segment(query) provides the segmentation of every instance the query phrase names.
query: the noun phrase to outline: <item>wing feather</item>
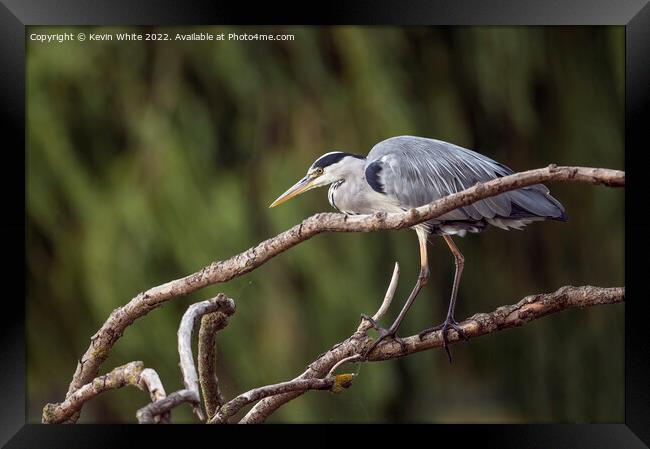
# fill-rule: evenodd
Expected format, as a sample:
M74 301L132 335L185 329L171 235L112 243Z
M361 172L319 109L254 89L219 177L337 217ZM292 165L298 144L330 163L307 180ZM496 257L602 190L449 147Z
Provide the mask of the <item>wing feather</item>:
M375 190L395 198L404 209L421 206L443 197L466 189L480 182L484 182L514 173L509 167L473 151L439 140L410 136L400 136L385 140L375 145L367 156L366 177ZM480 220L484 218L539 217L565 219L564 209L560 203L550 195L548 190L544 185L539 184L505 193L478 201L471 205L457 209L439 217L439 220Z

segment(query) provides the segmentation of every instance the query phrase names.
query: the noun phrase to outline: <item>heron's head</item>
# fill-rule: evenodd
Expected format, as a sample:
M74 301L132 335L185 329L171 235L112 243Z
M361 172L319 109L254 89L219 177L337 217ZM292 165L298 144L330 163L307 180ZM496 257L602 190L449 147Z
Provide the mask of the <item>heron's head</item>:
M306 175L274 201L269 207L271 208L285 202L298 195L314 188L326 186L333 183L344 179L359 166L363 167L365 157L349 153L336 151L325 154L317 159L309 168Z

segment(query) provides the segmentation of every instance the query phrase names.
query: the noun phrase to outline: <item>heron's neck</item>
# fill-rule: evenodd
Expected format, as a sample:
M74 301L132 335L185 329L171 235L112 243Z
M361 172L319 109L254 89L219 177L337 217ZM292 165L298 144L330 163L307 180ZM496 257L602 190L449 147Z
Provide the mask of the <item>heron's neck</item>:
M331 184L328 193L328 199L330 204L336 209L347 214L363 213L358 207L358 197L362 194L367 186L365 179L365 159L354 159L354 161L345 164L345 166L337 175L338 179Z
M345 163L338 167L337 168L337 181L351 181L360 179L364 177L364 173L366 160L365 158L351 158L346 158Z

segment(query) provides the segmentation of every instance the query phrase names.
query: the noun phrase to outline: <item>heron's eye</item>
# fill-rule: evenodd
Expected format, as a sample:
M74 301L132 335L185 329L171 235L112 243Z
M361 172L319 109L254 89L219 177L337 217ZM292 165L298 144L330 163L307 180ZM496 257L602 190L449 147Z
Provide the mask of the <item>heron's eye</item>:
M320 167L318 168L314 171L315 176L319 176L323 174L324 171L323 168Z

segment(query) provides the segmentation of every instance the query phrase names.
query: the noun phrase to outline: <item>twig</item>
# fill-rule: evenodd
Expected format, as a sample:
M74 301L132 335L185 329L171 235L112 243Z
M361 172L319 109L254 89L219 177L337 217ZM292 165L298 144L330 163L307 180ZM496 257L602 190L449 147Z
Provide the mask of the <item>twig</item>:
M309 390L329 390L337 393L350 386L354 378L354 374L342 374L335 376L328 376L323 379L311 378L313 379L299 379L253 389L240 395L223 405L217 413L209 422L210 424L219 423L226 423L227 419L239 412L246 405L266 397L296 391L305 392Z
M187 389L183 389L170 394L160 401L153 402L142 408L137 411L136 416L140 424L150 424L155 422L154 418L159 415L164 416L169 413L171 409L176 407L181 404L186 403L193 405L196 403L196 392Z
M380 307L371 319L376 323L379 322L390 306L398 284L400 271L398 262L396 261L392 276L383 301ZM362 320L357 330L359 332L367 331L372 325L368 320Z
M184 381L185 389L193 393L190 401L193 405L193 410L202 422L206 420L200 406L199 385L199 381L192 354L191 341L192 332L197 319L206 314L218 311L228 316L233 314L235 310L235 304L233 300L220 293L217 297L194 304L189 307L183 316L178 331L178 350L180 357L180 366Z
M400 271L398 262L396 262L390 282L381 305L377 312L373 315L372 320L375 323L379 322L390 306L398 284ZM346 363L362 359L361 355L353 355L339 361L332 367L328 373L328 376L332 375L340 366ZM357 329L357 332L367 332L373 324L368 319L362 319Z
M137 386L149 392L151 399L153 403L158 402L166 398L165 390L159 377L155 370L148 368L141 371L139 385ZM168 424L171 423L171 416L169 411L157 417L156 422L164 424Z
M625 172L616 170L581 167L559 167L552 165L545 168L518 173L493 180L445 197L427 205L398 214L379 213L372 215L346 216L342 214L323 213L314 215L286 231L224 261L216 261L193 274L152 288L139 294L122 307L115 309L104 324L91 338L91 344L79 361L66 395L68 397L96 376L101 365L107 358L111 349L127 327L136 320L172 298L186 295L209 285L228 281L251 271L288 249L322 232L364 232L403 229L439 216L457 208L469 205L476 201L508 191L544 182L559 181L569 181L620 187L625 186ZM70 421L76 421L76 414Z
M330 370L327 375L330 376L342 365L349 362L361 360L363 359L362 355L356 354L343 359L342 359L335 364Z
M589 286L576 287L565 286L552 293L527 296L516 304L499 307L494 312L475 314L459 324L468 338L474 338L505 329L516 327L549 314L573 308L581 308L598 305L618 303L624 301L625 291L624 287L604 288ZM297 379L325 378L342 360L361 356L374 341L364 333L356 331L352 336L318 358ZM441 330L427 335L420 339L417 334L403 339L403 346L392 340L382 342L368 356L368 361L379 361L393 359L443 345ZM266 398L257 403L240 421L240 423L261 423L281 406L304 393L306 391L295 391ZM449 330L449 343L455 343L460 338L455 330Z
M220 390L218 378L216 374L216 359L217 353L215 337L217 332L222 329L227 325L228 315L221 312L215 312L204 315L201 320L201 324L199 332L198 349L198 363L199 379L207 416L211 418L219 407L224 403L224 397Z

